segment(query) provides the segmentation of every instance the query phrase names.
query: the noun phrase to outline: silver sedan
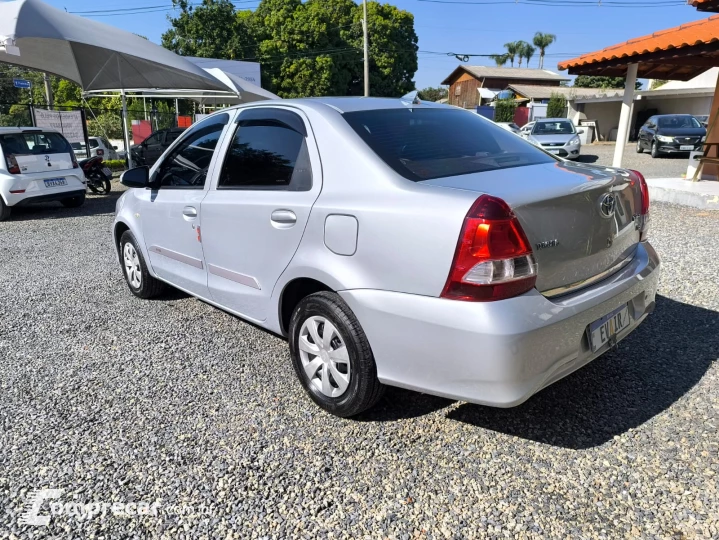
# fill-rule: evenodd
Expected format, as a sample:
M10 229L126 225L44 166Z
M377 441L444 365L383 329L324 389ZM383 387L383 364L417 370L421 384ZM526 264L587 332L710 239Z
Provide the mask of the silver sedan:
M527 136L528 141L542 148L546 151L563 158L573 160L578 158L581 152L581 143L579 135L585 132L581 129L577 130L572 122L565 118L550 118L537 121L534 125L531 131Z
M220 111L189 128L151 168L142 167L126 172L121 181L130 188L118 201L113 233L119 261L131 292L142 299L157 296L169 284L288 340L292 365L307 394L322 408L340 416L353 416L377 403L386 384L497 407L513 406L603 354L632 332L654 309L660 261L647 239L649 201L646 183L639 172L578 165L555 158L476 114L449 106L404 99L321 98L256 103ZM284 358L278 358L277 370L266 377L283 376Z

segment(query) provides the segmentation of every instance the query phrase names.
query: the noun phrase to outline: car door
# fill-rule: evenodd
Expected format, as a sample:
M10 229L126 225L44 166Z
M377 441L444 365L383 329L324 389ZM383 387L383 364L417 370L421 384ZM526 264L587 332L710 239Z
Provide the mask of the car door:
M216 161L217 148L230 117L227 112L209 118L199 123L186 133L155 168L151 176L151 183L154 188L142 191L139 196L142 200L140 217L143 234L152 267L157 276L197 296L208 298L207 277L202 246L201 221L201 203L206 194L209 185L207 179Z
M208 270L208 284L213 299L222 306L249 319L261 322L267 319L272 291L279 277L290 262L302 238L311 209L321 190L321 172L319 154L306 117L299 110L277 106L263 106L240 110L226 141L226 154L216 182L202 203L202 232L204 252Z
M656 117L650 117L650 118L645 125L644 132L644 145L648 150L651 146L654 140L656 129Z

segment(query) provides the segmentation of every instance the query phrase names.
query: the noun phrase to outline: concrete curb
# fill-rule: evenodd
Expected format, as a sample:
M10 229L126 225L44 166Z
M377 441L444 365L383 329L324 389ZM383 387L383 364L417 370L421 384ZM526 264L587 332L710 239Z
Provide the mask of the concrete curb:
M662 178L658 179L647 179L647 183L649 187L650 201L656 201L665 202L682 205L704 210L715 210L719 211L719 182L710 182L706 181L698 182L692 182L687 180L675 178Z

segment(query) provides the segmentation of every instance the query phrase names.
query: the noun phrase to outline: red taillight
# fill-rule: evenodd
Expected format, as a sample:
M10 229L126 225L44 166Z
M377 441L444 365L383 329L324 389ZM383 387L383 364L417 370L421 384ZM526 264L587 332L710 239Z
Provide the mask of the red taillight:
M71 156L73 167L74 168L79 168L79 164L74 154L74 152Z
M537 269L530 243L523 231L519 222L507 204L501 199L487 195L482 195L475 202L465 218L448 279L440 297L468 301L491 301L509 298L531 290L535 286Z
M645 240L647 237L649 222L649 214L650 200L648 186L645 178L639 171L633 170L628 170L632 179L632 185L638 182L640 189L641 199L640 216L634 216L636 229L640 231L640 240Z
M8 172L11 174L20 174L21 172L20 168L16 159L13 154L7 154L6 157L6 161Z

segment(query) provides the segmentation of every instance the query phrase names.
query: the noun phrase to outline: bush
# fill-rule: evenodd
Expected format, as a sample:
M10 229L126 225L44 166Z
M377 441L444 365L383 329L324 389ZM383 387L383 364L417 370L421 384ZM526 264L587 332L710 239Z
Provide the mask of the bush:
M517 106L515 99L500 99L496 101L495 110L495 115L494 122L514 122L514 116Z
M565 117L567 108L567 101L564 95L552 93L547 107L547 114L546 112L548 118L561 118Z
M125 160L103 160L103 165L108 167L109 168L114 171L119 170L124 170L126 166L126 164Z

